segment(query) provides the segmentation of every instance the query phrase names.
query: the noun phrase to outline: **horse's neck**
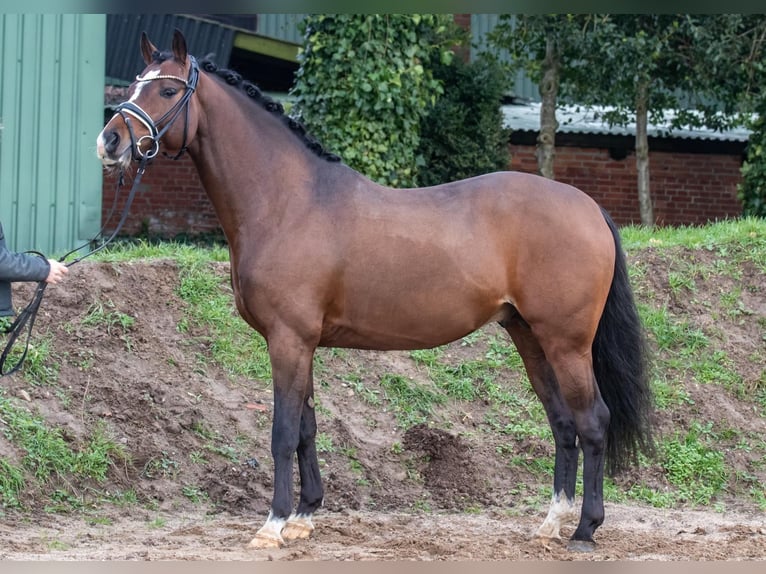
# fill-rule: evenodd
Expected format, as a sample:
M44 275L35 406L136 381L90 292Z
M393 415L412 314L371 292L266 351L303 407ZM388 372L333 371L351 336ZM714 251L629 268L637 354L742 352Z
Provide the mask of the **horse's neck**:
M286 211L289 203L298 203L306 200L310 191L313 174L313 163L305 146L265 110L249 108L224 98L234 98L235 94L221 94L222 87L217 85L206 98L201 100L205 114L194 143L189 150L204 186L229 241L236 240L233 236L241 232L253 233L268 232L264 227L278 220L275 215Z

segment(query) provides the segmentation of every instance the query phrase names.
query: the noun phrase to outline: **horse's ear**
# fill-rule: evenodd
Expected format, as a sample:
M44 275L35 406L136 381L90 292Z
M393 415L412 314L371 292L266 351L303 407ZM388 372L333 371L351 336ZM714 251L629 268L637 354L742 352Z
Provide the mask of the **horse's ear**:
M144 31L141 36L141 43L140 41L142 55L145 63L147 65L151 64L153 60L153 54L157 52L157 49L149 39L147 33Z
M173 35L172 48L175 60L180 64L185 65L187 57L187 47L185 38L182 32L176 28Z

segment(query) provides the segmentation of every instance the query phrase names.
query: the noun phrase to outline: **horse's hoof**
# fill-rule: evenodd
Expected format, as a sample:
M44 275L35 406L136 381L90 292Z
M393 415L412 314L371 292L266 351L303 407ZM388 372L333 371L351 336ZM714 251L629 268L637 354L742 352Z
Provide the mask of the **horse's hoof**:
M596 543L592 541L578 540L570 540L567 547L568 550L574 552L582 552L589 553L594 551L596 547Z
M253 549L270 549L279 548L285 543L281 537L273 537L260 534L256 534L255 538L253 538L247 547Z
M541 541L545 542L549 542L552 540L562 540L557 526L548 525L544 524L538 528L536 532L532 536L532 538Z
M282 537L286 540L293 540L309 538L314 529L310 522L300 521L288 521L283 530L282 531Z

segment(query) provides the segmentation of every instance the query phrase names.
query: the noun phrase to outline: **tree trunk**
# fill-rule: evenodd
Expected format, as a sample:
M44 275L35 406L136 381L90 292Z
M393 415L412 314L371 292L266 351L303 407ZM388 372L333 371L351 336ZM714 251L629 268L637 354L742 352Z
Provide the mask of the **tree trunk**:
M543 64L543 76L539 87L542 100L540 116L540 131L538 136L536 153L540 175L550 179L554 179L555 136L558 125L556 118L556 109L559 84L559 63L554 40L549 37L546 41L546 54Z
M649 181L649 153L647 127L648 119L648 80L642 78L637 85L636 106L636 141L635 146L638 177L638 194L640 215L642 224L648 227L653 227L655 223Z

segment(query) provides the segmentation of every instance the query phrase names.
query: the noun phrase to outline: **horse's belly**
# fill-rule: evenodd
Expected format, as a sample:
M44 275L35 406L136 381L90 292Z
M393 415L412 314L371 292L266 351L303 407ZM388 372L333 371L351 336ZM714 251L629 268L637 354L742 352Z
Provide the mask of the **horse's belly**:
M466 330L448 334L440 333L427 336L421 336L417 333L383 333L360 330L356 328L340 326L333 326L323 331L319 346L328 347L338 347L375 350L409 350L429 348L449 343L468 334L474 330Z
M434 301L428 305L417 305L373 308L366 311L354 313L352 309L347 313L335 318L330 317L324 322L320 346L384 350L407 350L427 348L443 345L461 338L493 320L498 320L504 312L504 302L498 300L477 304L460 303L447 297L444 301Z

